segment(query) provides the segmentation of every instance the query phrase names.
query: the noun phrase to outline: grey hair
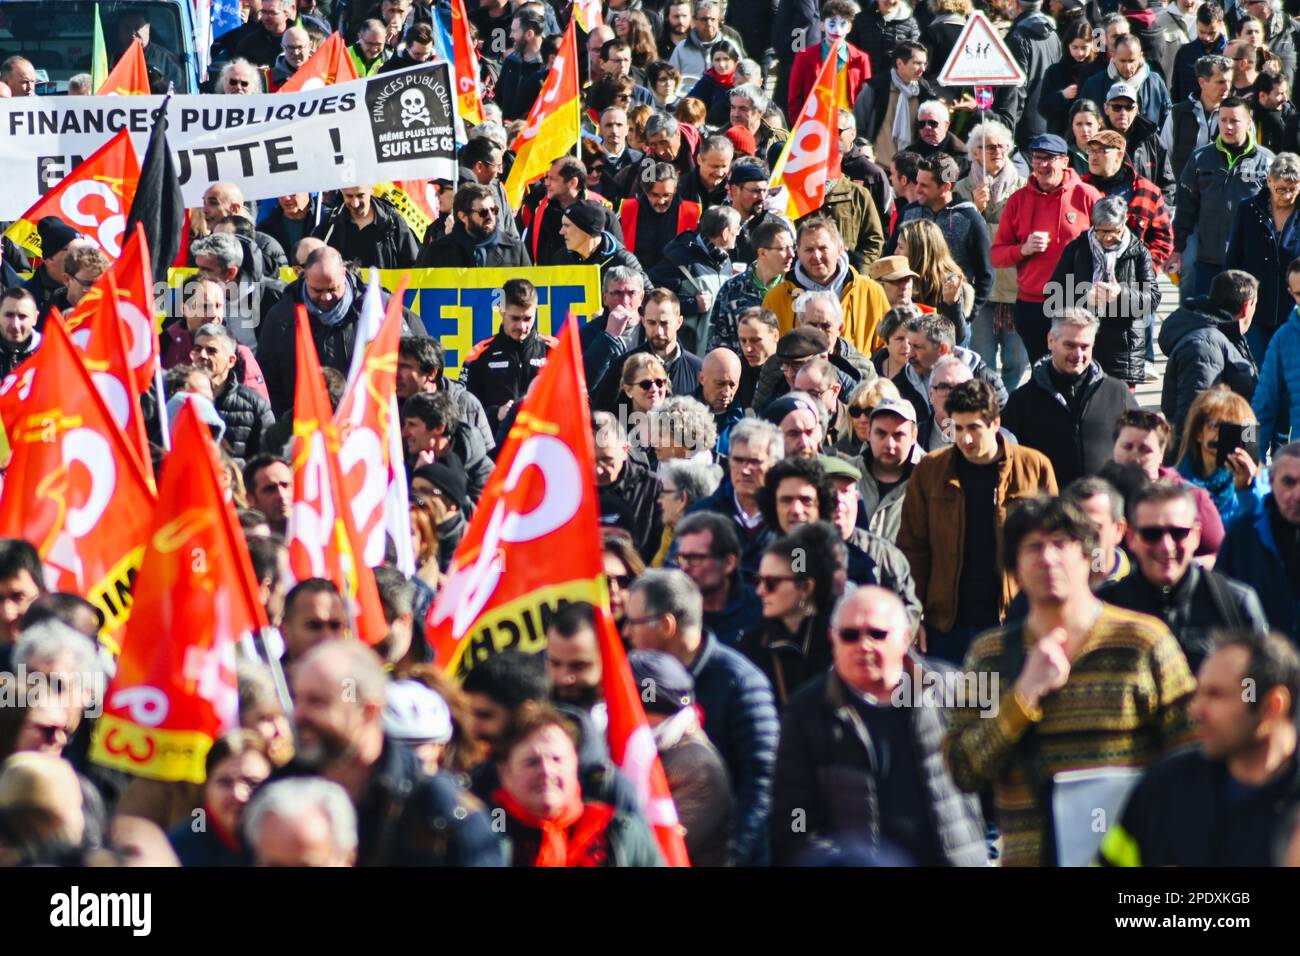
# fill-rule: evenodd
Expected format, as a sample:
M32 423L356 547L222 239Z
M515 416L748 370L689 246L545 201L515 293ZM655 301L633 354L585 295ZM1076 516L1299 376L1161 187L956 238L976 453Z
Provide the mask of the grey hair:
M629 590L642 595L646 615L653 617L671 614L676 620L679 630L686 632L699 632L702 626L702 599L696 584L683 572L676 569L647 569L631 583Z
M671 137L679 134L680 128L678 121L672 116L665 113L654 113L647 119L644 130L644 136L647 140L652 136L663 134Z
M773 463L784 458L784 439L779 429L768 421L755 417L746 417L732 427L729 433L729 444L733 446L738 442L750 447L766 442L768 454Z
M709 10L720 11L720 5L718 0L695 0L692 6L692 10L693 14L697 14L705 10Z
M703 238L712 239L721 236L725 229L739 229L741 222L741 213L731 205L715 205L704 211L699 220L698 231Z
M844 313L842 301L834 292L824 290L802 292L795 300L793 304L794 315L801 320L809 305L815 302L825 302L829 304L842 325L844 321Z
M591 413L593 436L598 439L604 436L613 437L616 442L621 445L628 442L626 431L621 421L610 412L599 410Z
M358 843L358 824L356 812L348 793L338 784L324 779L308 777L284 779L264 786L254 797L243 814L243 829L249 845L255 847L260 843L266 818L271 815L290 820L300 818L315 809L323 814L329 823L332 843L341 852L354 852Z
M1270 481L1275 477L1277 466L1281 458L1291 458L1300 459L1300 441L1292 441L1278 449L1273 453L1273 457L1269 467L1269 475Z
M682 395L666 399L650 413L651 434L658 438L667 440L668 444L681 446L694 453L702 451L712 452L717 442L717 430L713 415L707 406L693 398Z
M199 338L212 338L220 340L225 343L231 353L235 353L237 349L237 341L229 328L218 322L206 322L197 329L193 336L193 341L197 342Z
M984 146L989 141L1006 146L1009 151L1013 145L1013 133L1002 123L995 120L987 120L972 127L967 136L967 143L968 151L973 151Z
M829 624L831 630L838 631L845 612L858 595L877 597L887 601L894 608L898 624L910 633L912 626L902 599L895 592L873 585L869 585L847 590L836 602L832 611Z
M755 61L749 58L745 58L740 60L737 67L737 71L739 75L747 79L752 78L756 81L761 81L762 77L762 67Z
M1217 73L1230 73L1232 68L1232 61L1225 56L1214 54L1199 57L1195 64L1195 74L1197 78L1210 79Z
M754 108L761 113L765 113L769 105L769 99L764 91L757 84L746 84L732 88L729 94L729 102L733 102L740 97L750 100Z
M950 366L958 366L969 376L962 381L968 381L975 377L970 367L958 356L954 354L950 354L942 357L936 361L930 372L930 378L933 382L934 373L943 368Z
M1117 196L1108 196L1096 202L1093 208L1091 221L1094 226L1100 225L1105 226L1124 225L1127 219L1128 211L1128 205L1124 198Z
M231 233L216 233L196 239L190 247L191 256L205 255L216 258L223 269L228 269L232 266L238 267L243 263L244 251L243 244Z
M664 462L663 477L671 480L679 493L684 494L688 505L712 494L717 488L721 480L720 469L714 465L708 465L701 461L693 459L677 459Z
M488 120L471 128L467 134L468 139L481 138L486 138L504 150L507 146L508 139L505 127L499 122Z
M614 283L634 282L641 286L643 292L645 287L645 279L643 274L639 271L626 266L614 266L605 271L602 282L602 294L608 290Z
M1057 335L1067 326L1081 328L1098 329L1100 324L1099 318L1085 309L1075 308L1071 308L1063 310L1053 318L1048 334Z
M71 655L74 661L72 673L76 675L83 688L91 691L92 705L97 699L97 690L107 672L97 647L88 636L57 619L47 619L24 629L14 647L12 660L14 667L29 669L33 660L67 654Z
M221 70L218 77L217 90L221 93L225 93L226 81L235 68L241 66L247 67L252 71L254 78L253 92L264 93L261 72L245 58L237 57L226 64Z
M924 113L940 116L947 120L951 120L951 114L946 105L940 101L936 100L930 100L921 104L918 109L918 118Z
M1268 176L1272 179L1278 179L1290 182L1300 181L1300 155L1289 152L1278 153L1270 166Z

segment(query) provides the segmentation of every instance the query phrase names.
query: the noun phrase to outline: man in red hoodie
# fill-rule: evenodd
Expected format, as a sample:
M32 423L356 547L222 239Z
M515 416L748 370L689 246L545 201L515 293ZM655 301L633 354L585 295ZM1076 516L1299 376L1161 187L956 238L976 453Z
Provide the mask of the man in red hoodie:
M1052 292L1046 286L1066 245L1089 228L1092 206L1103 196L1096 188L1083 182L1069 165L1067 146L1063 138L1054 134L1042 134L1031 139L1029 146L1032 169L1028 183L1012 195L1006 205L990 254L994 268L1016 268L1018 292L1014 310L1014 324L1025 345L1031 364L1047 354L1047 334L1051 319L1044 315L1044 304Z

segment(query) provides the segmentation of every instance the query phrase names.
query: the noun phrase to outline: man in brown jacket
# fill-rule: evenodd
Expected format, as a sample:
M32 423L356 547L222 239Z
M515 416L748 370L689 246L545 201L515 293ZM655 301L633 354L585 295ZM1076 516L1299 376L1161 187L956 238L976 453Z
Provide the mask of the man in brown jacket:
M1007 442L999 433L1000 411L994 387L978 379L955 386L947 400L948 413L953 423L954 446L933 453L916 464L905 495L897 544L909 561L918 596L924 608L923 650L929 655L960 665L973 636L1000 623L1018 588L1002 555L1002 527L1012 502L1042 493L1056 494L1058 489L1051 463L1044 455L1030 448Z

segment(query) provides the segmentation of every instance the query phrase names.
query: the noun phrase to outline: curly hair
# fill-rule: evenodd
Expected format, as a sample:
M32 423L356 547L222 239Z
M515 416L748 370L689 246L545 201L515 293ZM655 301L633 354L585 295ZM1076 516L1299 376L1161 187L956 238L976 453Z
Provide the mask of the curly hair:
M770 467L764 478L764 482L755 495L762 516L766 525L773 530L788 533L789 529L782 528L778 518L776 495L781 482L788 478L796 478L807 482L816 489L818 504L818 519L829 520L834 511L836 500L835 487L818 460L807 458L785 458Z

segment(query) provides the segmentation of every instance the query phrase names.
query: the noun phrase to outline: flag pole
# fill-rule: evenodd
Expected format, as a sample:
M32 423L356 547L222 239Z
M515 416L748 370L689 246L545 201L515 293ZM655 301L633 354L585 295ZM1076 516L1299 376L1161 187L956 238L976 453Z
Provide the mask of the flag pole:
M171 448L170 430L167 411L162 369L160 360L156 360L155 365L154 383L158 402L158 417L163 450L170 452Z

